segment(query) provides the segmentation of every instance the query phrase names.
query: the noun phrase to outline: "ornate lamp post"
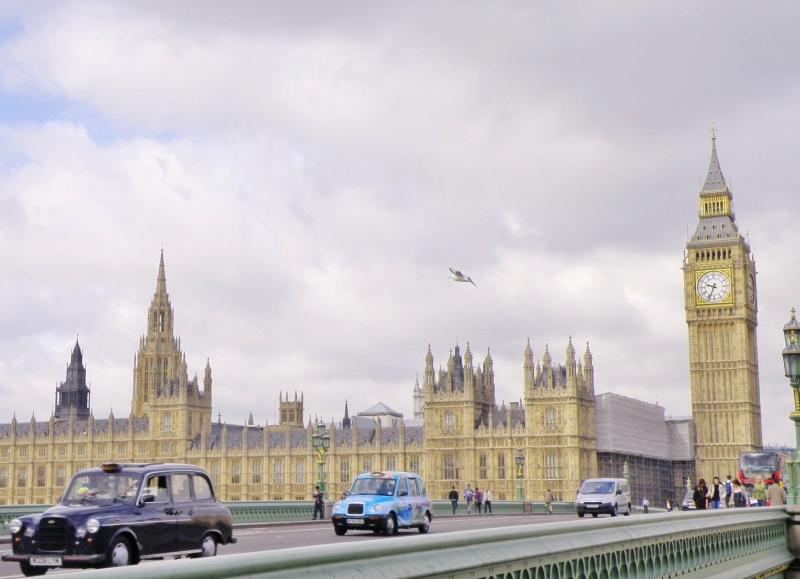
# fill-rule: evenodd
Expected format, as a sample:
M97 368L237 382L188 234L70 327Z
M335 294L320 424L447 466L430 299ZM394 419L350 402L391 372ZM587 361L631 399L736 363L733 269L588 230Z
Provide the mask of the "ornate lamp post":
M796 310L792 307L790 320L783 328L785 347L782 353L784 363L785 375L789 378L794 398L794 409L788 417L795 422L796 448L800 448L800 346L797 342L800 338L800 323L796 318ZM789 504L800 504L800 490L797 486L800 482L800 461L795 460L787 462L787 467L789 471L790 485L788 499Z
M320 490L324 498L325 490L325 473L324 469L325 461L325 456L330 446L330 436L327 431L325 425L322 421L318 421L316 425L316 431L312 437L313 446L317 454L318 472L318 483Z
M516 471L516 475L518 482L518 493L517 499L520 501L524 501L523 483L523 475L525 459L522 450L518 450L515 459Z

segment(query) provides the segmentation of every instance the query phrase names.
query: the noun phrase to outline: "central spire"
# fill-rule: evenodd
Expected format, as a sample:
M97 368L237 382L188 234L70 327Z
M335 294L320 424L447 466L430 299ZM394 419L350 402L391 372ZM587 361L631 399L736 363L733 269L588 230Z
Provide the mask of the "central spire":
M705 182L700 193L718 193L723 191L727 191L727 186L719 164L716 146L716 132L712 126L711 133L712 147L710 164Z
M160 255L160 260L158 273L157 282L156 294L166 295L166 283L165 270L163 249L162 247Z

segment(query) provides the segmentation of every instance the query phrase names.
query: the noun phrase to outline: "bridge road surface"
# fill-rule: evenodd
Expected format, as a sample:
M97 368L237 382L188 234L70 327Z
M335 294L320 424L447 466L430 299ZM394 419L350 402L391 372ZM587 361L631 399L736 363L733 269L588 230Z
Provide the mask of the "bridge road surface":
M331 522L308 524L303 523L264 527L235 528L234 533L238 543L219 547L218 555L223 557L230 554L274 550L304 546L332 544L340 544L345 547L350 544L367 541L401 540L405 537L419 535L418 529L402 529L396 537L377 536L370 532L349 531L345 536L335 536ZM444 533L474 529L518 526L532 524L545 524L558 521L578 521L577 516L573 513L560 515L485 515L463 516L455 518L433 518L430 533ZM21 577L18 563L0 562L0 577ZM91 576L91 570L71 569L51 569L45 576L82 572ZM11 552L11 545L3 542L0 546L0 554ZM589 517L582 520L589 526L595 519ZM145 566L153 563L146 561L138 565Z

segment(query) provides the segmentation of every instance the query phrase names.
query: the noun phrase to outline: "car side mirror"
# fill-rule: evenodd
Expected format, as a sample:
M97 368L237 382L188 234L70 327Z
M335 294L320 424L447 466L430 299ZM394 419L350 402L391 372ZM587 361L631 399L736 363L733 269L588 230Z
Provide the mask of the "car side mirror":
M142 494L141 498L140 499L140 505L144 505L146 503L154 502L156 497L152 494Z

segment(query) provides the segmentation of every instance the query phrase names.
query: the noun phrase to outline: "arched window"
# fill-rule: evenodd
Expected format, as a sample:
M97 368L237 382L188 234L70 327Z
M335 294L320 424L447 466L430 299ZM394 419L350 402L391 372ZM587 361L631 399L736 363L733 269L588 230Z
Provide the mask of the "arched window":
M559 426L558 416L558 412L556 408L552 407L548 407L545 412L544 421L544 426L545 430L551 431L558 430Z

